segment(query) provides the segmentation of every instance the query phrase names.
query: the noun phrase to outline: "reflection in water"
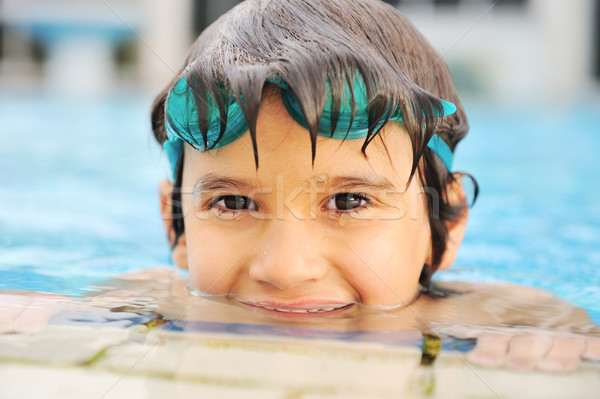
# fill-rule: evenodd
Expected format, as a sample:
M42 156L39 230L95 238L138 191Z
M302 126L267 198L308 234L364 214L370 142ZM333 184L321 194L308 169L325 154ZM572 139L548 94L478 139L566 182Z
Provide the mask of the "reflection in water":
M338 398L362 393L365 397L444 397L449 388L460 391L453 397L499 397L508 389L522 386L488 377L481 386L480 368L475 373L467 361L499 367L480 348L482 333L494 347L508 331L520 333L526 331L539 336L557 331L579 339L598 333L598 326L593 324L585 312L540 290L512 285L445 283L444 289L450 288L460 293L437 299L422 294L408 308L390 309L353 305L339 312L325 315L288 313L280 314L245 305L226 296L191 295L186 278L171 269L156 269L131 273L98 285L95 291L81 298L30 292L0 292L0 351L0 360L7 364L31 363L44 366L46 372L54 366L75 365L91 369L93 374L110 371L112 380L134 381L144 375L148 398L165 396L154 389L162 381L168 381L168 393L186 386L184 398L200 387L226 389L230 396L239 397L248 390L281 389L287 393L271 397L291 397L298 392L314 393L339 392ZM584 397L589 388L582 383L584 376L598 369L583 369L570 385L558 387L536 384L542 393L566 392L581 388L575 397ZM560 371L573 370L584 356L578 355ZM114 384L114 397L129 397L117 393L125 383ZM528 363L518 369L536 368L536 363ZM38 334L5 334L34 332ZM240 395L231 394L238 388Z
M47 321L49 325L112 328L127 328L141 326L149 330L220 334L242 336L296 337L304 339L330 339L351 342L369 342L387 345L417 347L423 344L425 358L432 362L436 356L426 355L435 347L426 343L441 343L445 349L464 351L471 350L481 333L509 327L513 331L537 328L532 331L562 331L597 335L599 330L584 310L574 307L546 292L534 288L503 284L444 283L442 289L456 291L453 295L435 298L422 294L410 306L397 309L381 308L356 304L329 314L273 312L243 304L224 295L208 295L188 289L188 279L171 269L163 268L130 273L96 286L96 290L81 298L28 292L15 292L2 294L0 325L2 332L32 332L42 329Z
M397 309L381 308L356 304L332 314L303 314L271 312L235 301L224 295L209 295L189 289L187 279L173 270L164 268L130 273L97 286L96 291L73 301L50 319L50 324L80 324L122 326L153 323L154 327L185 332L216 332L247 335L277 335L328 338L356 341L367 340L380 342L418 344L422 343L422 333L438 332L462 337L461 330L477 328L492 329L502 327L530 327L588 333L598 332L598 326L593 323L585 311L538 289L507 284L443 283L443 289L456 291L455 295L434 298L422 294L410 306ZM461 344L450 340L445 340L453 345Z

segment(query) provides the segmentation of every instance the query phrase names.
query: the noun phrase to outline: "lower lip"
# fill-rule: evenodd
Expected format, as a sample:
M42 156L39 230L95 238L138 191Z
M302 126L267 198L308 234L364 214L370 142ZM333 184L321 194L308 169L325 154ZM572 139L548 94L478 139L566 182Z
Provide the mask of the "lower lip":
M328 311L306 312L294 312L292 308L290 311L282 311L275 309L271 309L256 305L250 304L251 303L239 302L249 307L266 313L289 317L303 317L333 315L347 310L352 307L352 303L339 308L332 310Z

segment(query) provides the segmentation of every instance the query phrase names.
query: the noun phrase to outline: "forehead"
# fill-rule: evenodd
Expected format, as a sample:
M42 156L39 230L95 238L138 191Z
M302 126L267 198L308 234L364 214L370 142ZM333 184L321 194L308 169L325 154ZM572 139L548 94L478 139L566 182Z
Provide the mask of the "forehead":
M276 90L267 90L259 110L256 131L259 167L255 166L253 147L250 134L246 132L242 137L227 145L211 151L199 152L186 144L185 151L185 163L184 172L189 172L199 177L207 173L217 173L240 177L269 179L276 175L305 179L309 176L320 175L350 175L355 174L363 176L371 174L382 176L403 188L409 177L412 164L412 152L411 141L402 124L397 122L389 122L368 147L366 157L360 152L365 139L343 140L317 136L316 154L313 166L310 133L295 121L289 114Z

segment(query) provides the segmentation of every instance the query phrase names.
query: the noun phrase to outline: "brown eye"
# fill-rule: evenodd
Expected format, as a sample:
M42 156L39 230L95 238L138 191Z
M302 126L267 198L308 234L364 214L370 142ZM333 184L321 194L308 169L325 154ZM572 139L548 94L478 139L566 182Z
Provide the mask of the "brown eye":
M247 197L238 195L228 195L219 197L213 202L212 207L213 207L228 211L256 210L257 207L253 200Z
M350 211L355 210L364 206L370 204L370 202L366 195L359 193L339 193L332 196L329 200L326 206L328 210L346 211Z

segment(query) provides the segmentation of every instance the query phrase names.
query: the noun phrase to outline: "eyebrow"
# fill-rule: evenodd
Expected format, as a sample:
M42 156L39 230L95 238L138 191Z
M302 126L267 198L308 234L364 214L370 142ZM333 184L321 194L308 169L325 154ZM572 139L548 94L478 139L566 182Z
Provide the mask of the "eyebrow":
M251 191L260 187L259 182L254 179L248 179L225 176L208 173L197 180L193 189L195 193L206 191L232 191L236 192Z
M394 189L395 185L390 181L388 179L381 176L373 175L366 175L362 176L336 176L331 178L329 182L329 186L341 189L363 188L379 190L385 190Z
M259 181L255 179L249 179L218 175L212 173L208 173L197 180L193 189L195 193L210 191L222 191L245 192L259 189L261 185ZM334 176L328 180L328 185L333 188L346 190L360 188L378 190L384 190L395 189L395 185L390 181L383 177L375 175L367 175L359 176Z

